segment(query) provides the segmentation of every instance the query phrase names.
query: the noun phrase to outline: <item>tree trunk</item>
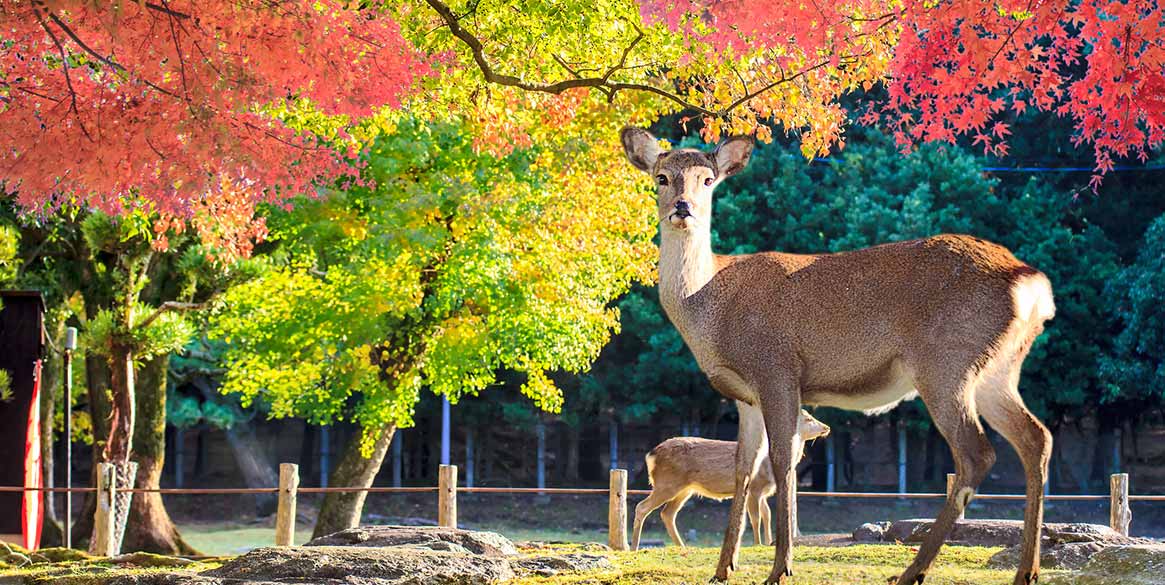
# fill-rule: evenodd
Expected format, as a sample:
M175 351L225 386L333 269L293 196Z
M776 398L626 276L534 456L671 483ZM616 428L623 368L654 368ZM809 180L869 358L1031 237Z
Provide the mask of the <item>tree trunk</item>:
M110 431L103 455L103 461L114 463L128 462L132 450L135 427L135 410L136 406L133 361L133 348L129 343L115 339L110 345L110 361L112 406Z
M329 485L337 487L370 487L382 464L395 431L395 425L389 425L382 429L379 439L375 443L371 457L365 458L360 451L360 438L363 432L354 434L345 447L342 458L330 476ZM341 493L331 492L326 494L320 508L313 534L313 539L359 525L367 492L357 492Z
M133 448L132 459L138 463L137 488L159 489L165 456L165 441L166 379L169 357L164 355L147 362L142 368L136 399L137 416L132 441ZM130 502L130 514L122 546L123 552L141 551L170 555L182 555L199 554L181 536L165 509L161 494L155 493L136 493Z

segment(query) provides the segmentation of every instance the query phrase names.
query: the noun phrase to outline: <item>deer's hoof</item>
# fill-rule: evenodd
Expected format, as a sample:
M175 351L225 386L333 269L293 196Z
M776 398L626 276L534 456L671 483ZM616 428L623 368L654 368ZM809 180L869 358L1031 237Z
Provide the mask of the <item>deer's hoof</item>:
M926 575L923 573L917 576L913 581L906 582L902 581L901 575L888 578L887 581L888 584L893 585L901 583L904 585L923 585Z
M1017 574L1015 581L1016 585L1034 585L1038 583L1039 577L1038 570L1021 574Z
M791 580L793 573L791 569L787 568L782 571L778 571L774 570L766 580L764 583L767 585L786 585L791 582Z

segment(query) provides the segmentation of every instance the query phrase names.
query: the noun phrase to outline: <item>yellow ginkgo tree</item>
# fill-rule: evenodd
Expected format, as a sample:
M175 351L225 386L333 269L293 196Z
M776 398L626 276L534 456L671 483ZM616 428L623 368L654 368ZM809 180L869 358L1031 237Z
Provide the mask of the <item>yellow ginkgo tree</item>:
M266 258L270 265L262 277L230 290L212 321L212 335L227 342L224 391L268 402L273 417L300 416L318 424L350 419L363 430L334 471L331 485L371 485L396 428L411 425L413 408L425 388L455 400L493 385L500 370L526 374L522 393L545 411L559 411L563 398L546 373L553 370L580 371L589 366L618 324L618 314L609 304L635 281L651 280L655 254L649 195L620 162L622 154L609 139L623 119L599 99L580 105L578 123L561 124L559 136L498 150L475 144L476 135L457 122L425 122L409 116L385 122L385 131L371 143L362 184L294 203L293 211L274 213L267 221L277 249ZM364 494L329 494L318 519L315 534L327 534L357 523Z

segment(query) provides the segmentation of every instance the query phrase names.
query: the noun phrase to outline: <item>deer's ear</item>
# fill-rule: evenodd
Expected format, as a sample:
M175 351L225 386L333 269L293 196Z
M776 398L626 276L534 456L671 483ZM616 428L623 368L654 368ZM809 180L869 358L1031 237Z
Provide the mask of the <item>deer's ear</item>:
M651 172L662 151L659 146L657 139L645 129L636 127L626 127L621 132L620 137L628 160L637 168L645 172Z
M718 172L724 177L732 176L745 168L750 158L754 143L753 138L745 136L735 136L727 139L718 146L714 154Z

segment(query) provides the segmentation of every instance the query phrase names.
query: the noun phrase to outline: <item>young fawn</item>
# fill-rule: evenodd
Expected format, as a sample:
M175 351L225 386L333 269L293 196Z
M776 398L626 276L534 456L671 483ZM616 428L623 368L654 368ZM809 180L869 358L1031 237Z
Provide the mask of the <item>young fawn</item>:
M684 546L675 523L676 514L693 494L719 500L733 497L736 473L736 442L706 439L697 437L675 437L660 443L645 458L653 492L636 506L631 548L638 550L643 524L649 514L664 505L661 517L674 544ZM772 543L771 512L767 500L775 491L776 483L767 456L759 464L756 478L750 483L747 495L747 509L757 545ZM795 453L801 454L804 443L829 434L830 428L805 411L801 410L797 429Z

